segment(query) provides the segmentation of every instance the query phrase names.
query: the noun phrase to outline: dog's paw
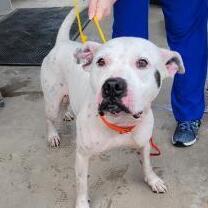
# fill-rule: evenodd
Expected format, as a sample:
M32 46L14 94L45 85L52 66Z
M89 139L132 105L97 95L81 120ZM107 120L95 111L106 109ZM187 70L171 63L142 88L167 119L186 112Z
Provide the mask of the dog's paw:
M74 120L74 116L72 114L72 112L71 114L68 110L68 112L66 112L64 117L63 120L66 121L70 121Z
M150 176L145 177L145 181L151 188L154 193L165 193L167 190L167 186L166 188L165 184L162 179L160 179L157 175L153 174Z
M48 137L48 141L50 146L53 147L58 147L60 144L60 137L57 135L53 135L52 137L52 135Z

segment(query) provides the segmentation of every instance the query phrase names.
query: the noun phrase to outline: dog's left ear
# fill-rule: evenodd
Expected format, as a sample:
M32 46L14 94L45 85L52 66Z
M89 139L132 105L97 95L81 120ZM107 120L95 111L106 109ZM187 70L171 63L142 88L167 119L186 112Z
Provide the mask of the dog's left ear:
M76 63L79 64L81 64L84 70L89 70L90 67L89 67L93 60L94 56L95 53L101 44L94 42L89 41L87 42L80 48L78 48L74 54L74 58L76 59Z
M180 54L178 52L169 50L167 49L160 49L162 57L163 63L164 63L166 68L166 72L167 72L165 77L175 77L173 76L177 73L181 73L181 74L185 73L185 69L184 66L183 61Z

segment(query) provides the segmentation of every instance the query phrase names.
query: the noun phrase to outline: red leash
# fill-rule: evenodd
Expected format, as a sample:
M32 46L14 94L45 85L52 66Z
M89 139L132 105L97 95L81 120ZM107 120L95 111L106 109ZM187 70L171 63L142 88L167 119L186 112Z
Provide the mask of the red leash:
M159 148L154 142L152 136L150 139L150 143L151 147L156 151L154 153L150 153L150 156L157 156L161 155L161 152Z
M104 116L100 116L101 119L104 124L109 128L121 134L124 134L132 132L135 127L135 125L127 126L119 126L115 124L111 123L110 122L106 120ZM161 155L160 149L159 148L154 142L152 136L150 139L150 143L151 147L156 151L152 153L150 153L150 156L157 156Z

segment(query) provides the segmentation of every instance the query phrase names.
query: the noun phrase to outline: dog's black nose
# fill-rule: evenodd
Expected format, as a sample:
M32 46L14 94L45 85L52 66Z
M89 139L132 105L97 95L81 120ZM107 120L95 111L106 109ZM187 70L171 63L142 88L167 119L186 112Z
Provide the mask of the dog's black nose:
M126 81L122 78L110 78L106 80L102 87L102 94L103 98L121 98L125 96L127 91L127 85Z

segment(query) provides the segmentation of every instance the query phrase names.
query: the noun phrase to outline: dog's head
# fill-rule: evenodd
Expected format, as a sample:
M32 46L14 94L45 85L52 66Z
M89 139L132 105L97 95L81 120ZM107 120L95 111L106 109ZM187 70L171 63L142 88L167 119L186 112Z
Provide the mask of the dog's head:
M89 42L80 49L75 55L77 62L81 64L83 69L90 72L90 81L94 92L95 92L97 99L98 110L100 114L110 113L111 114L117 114L124 112L131 115L137 119L145 109L150 107L151 103L159 93L163 79L174 76L176 72L180 73L184 73L184 68L181 56L176 52L159 48L149 41L144 39L136 38L117 38L111 40L104 44Z

